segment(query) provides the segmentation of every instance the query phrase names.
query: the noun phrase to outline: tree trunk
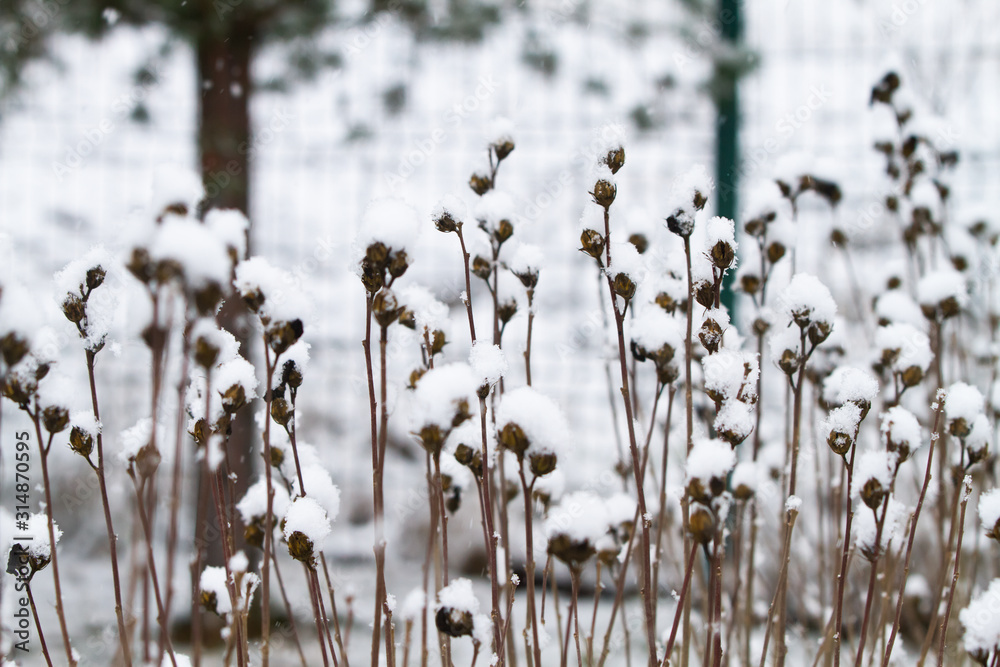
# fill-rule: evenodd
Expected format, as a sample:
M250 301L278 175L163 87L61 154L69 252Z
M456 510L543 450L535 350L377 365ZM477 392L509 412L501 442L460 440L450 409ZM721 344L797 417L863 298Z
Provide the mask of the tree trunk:
M249 217L251 155L250 148L252 137L249 105L252 92L250 69L253 52L255 30L253 24L234 15L219 16L211 10L196 40L196 53L200 99L198 141L203 179L206 191L205 208L236 208ZM235 503L245 491L254 468L253 447L256 440L251 408L247 407L237 413L232 425L232 434L229 440L229 459L237 478ZM239 298L227 300L218 317L219 324L238 339L242 354L249 359L254 335L246 308ZM213 537L207 521L199 521L197 529L206 547L206 564L219 565L223 562L221 542ZM237 527L237 548L242 548L242 531ZM250 251L250 235L248 229L247 256ZM253 563L255 550L247 550Z

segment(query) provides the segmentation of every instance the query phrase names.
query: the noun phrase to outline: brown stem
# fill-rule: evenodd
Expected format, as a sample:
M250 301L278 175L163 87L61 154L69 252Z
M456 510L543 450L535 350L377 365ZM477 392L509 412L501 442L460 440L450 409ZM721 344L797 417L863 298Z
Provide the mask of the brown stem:
M957 542L952 580L948 596L945 613L939 629L940 637L937 656L938 667L944 667L944 654L947 641L947 633L960 571L961 553L967 505L971 491L971 479L967 477L963 483L964 489L961 502L961 508L958 529Z
M525 526L526 548L525 566L527 585L527 612L532 631L532 645L535 667L542 665L540 654L540 647L538 629L538 618L536 606L535 585L535 568L533 540L533 514L532 499L534 480L528 485L524 472L523 460L519 466L519 476L521 481L525 515Z
M843 604L848 568L848 557L853 516L851 489L853 474L853 468L856 451L856 446L852 446L850 454L850 460L846 465L846 485L847 507L845 533L842 537L842 549L841 562L837 579L837 595L835 601L833 640L832 645L834 666L839 667L840 661L840 648L842 628Z
M692 260L690 236L683 237L686 267L687 285L685 354L685 407L687 438L687 444L686 453L690 454L693 444L693 405L692 372L693 346L692 340L693 330L693 314L694 294L692 268ZM682 644L685 648L681 660L681 667L688 667L688 659L691 636L690 618L691 610L691 601L690 596L684 599L683 608L683 619ZM688 528L689 518L689 510L686 502L682 507L683 515L683 526L686 554L688 543L690 539ZM692 564L685 563L685 570L689 568Z
M681 618L685 600L688 598L690 583L698 547L700 546L697 541L691 540L692 545L690 551L687 555L685 573L675 612L670 634L666 645L662 667L668 667L670 664L670 658L676 638L677 632ZM688 647L684 646L684 654L688 653Z
M881 516L874 516L877 522L874 546L874 554L870 561L870 573L864 613L861 627L861 631L855 663L855 667L861 667L865 648L875 587L877 579L879 558L881 554L881 543L885 520L890 499L888 495L884 499Z
M293 639L303 667L309 667L309 666L303 651L295 622L293 610L285 589L279 565L279 561L274 552L274 546L272 542L272 557L274 565L275 576L288 618L289 630Z
M598 667L603 667L610 651L610 641L617 613L623 602L626 578L635 540L636 533L633 529L626 547L625 557L620 563L620 570L616 584L616 596L613 604L607 629L604 636L601 656L598 663ZM639 519L638 508L633 521L633 526Z
M533 303L534 289L527 289L528 310L526 346L524 353L526 376L526 382L527 386L531 386L531 352L532 332L534 315L533 308Z
M760 661L760 667L764 666L768 652L769 641L774 623L774 613L778 604L781 590L780 585L772 600L765 626L765 633ZM784 580L787 576L787 572L790 561L790 548L792 533L791 526L786 526L783 543L782 552L783 556L779 573L779 580ZM795 509L790 509L787 513L787 524L794 524L796 520L798 513Z
M656 591L651 589L652 579L650 549L650 526L648 521L641 462L636 438L629 384L629 377L624 332L624 314L619 307L611 274L607 277L610 296L614 310L618 344L622 397L625 407L629 439L629 447L637 493L641 534L639 561L641 567L640 592L643 602L650 667L656 667L655 608ZM609 210L605 208L604 217L608 258L608 266L610 266L610 233Z
M153 537L143 496L145 482L138 482L130 469L133 480L147 553L148 570L158 612L158 620L163 643L171 660L172 667L177 667L177 663L170 638L168 625L160 590L155 563L155 558L153 548Z
M34 620L39 639L42 652L48 667L53 667L53 665L44 636L38 615L32 591L31 590L30 583L26 583L25 588Z
M43 445L40 422L38 400L36 395L35 402L35 410L32 416L39 444L40 458L43 476L43 489L46 505L45 510L46 514L55 594L55 605L68 662L71 667L76 667L77 661L74 657L66 622L61 590L61 582L59 574L53 512L54 507L51 497L51 486L48 471L48 453L51 447L52 434L50 434L48 445Z
M96 439L97 455L97 465L96 469L109 546L115 601L115 610L118 626L119 640L125 665L131 667L132 664L127 632L124 619L117 551L117 536L114 529L107 489L104 461L102 432L99 428ZM95 419L100 423L100 415L95 376L95 367L96 355L89 348L86 352L86 358L92 406Z
M266 490L267 494L264 541L261 590L261 651L262 667L269 667L270 645L270 564L273 535L272 525L274 514L273 504L274 490L272 475L270 434L271 420L270 416L273 397L272 389L277 357L272 360L270 348L265 338L264 344L266 377L265 394L265 422L263 440L263 448Z
M889 638L882 661L882 667L888 667L892 650L900 625L906 585L910 569L910 561L916 534L917 525L931 477L934 446L936 440L940 438L940 430L941 420L944 408L944 391L939 389L936 399L935 419L931 439L924 479L911 524L904 560L904 566L894 619Z
M462 228L462 223L459 221L456 232L460 242L463 258L465 274L466 296L465 303L469 324L471 340L474 344L476 340L475 324L471 299L471 290L470 255L466 248Z

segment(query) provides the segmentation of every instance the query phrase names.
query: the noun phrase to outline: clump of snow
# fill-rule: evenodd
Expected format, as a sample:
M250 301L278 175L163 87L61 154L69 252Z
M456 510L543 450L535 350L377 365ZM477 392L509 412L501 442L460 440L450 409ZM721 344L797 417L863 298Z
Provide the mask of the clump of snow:
M707 199L714 189L714 184L707 168L703 165L697 163L672 183L669 194L668 205L669 210L681 209L692 214L694 213L694 203L696 196Z
M288 348L281 356L281 367L275 375L274 380L275 387L285 382L289 373L293 371L297 373L301 376L304 376L310 360L310 353L311 345L303 339L300 339Z
M541 268L545 262L545 257L541 248L533 244L521 243L518 246L512 256L507 263L509 270L520 278L523 276L533 276L537 277Z
M828 325L832 327L837 310L836 304L827 287L817 277L807 274L799 273L794 276L789 284L778 297L783 312L799 326L805 326L812 323Z
M662 350L669 349L671 358L679 351L683 349L683 335L680 322L666 313L662 308L654 305L646 305L635 310L630 329L630 334L633 344L639 347L644 354L655 355Z
M739 400L728 400L723 403L716 416L713 425L719 435L732 445L738 444L747 438L752 432L755 426L753 407L747 403Z
M986 400L978 389L964 382L955 382L948 388L944 406L946 416L951 423L963 418L970 427L978 415L982 413Z
M911 452L916 450L922 443L922 429L916 417L908 410L900 406L894 406L886 411L882 416L881 431L888 445L892 448L898 450L904 447Z
M498 190L490 190L480 197L476 205L475 216L484 230L488 233L498 232L502 222L507 221L515 230L518 222L516 209L514 201L508 193Z
M713 479L724 479L735 464L735 455L732 448L728 443L715 439L700 439L695 442L687 457L686 470L686 481L698 480L707 485Z
M499 432L508 424L516 424L523 432L529 444L527 453L548 453L559 454L565 449L569 436L569 428L561 409L552 399L530 387L521 387L505 393L498 409L496 423Z
M731 485L738 498L741 493L755 494L759 485L759 474L757 462L751 461L742 461L735 466L731 478Z
M286 540L290 539L293 534L297 532L303 535L312 543L314 551L319 551L324 541L331 531L330 519L321 505L314 499L308 496L294 499L290 505L285 516L285 522L283 528L283 534Z
M489 646L492 638L492 634L493 626L489 616L482 614L477 614L473 616L473 625L472 638L475 643L481 645Z
M161 224L157 226L148 247L150 259L157 262L173 262L181 266L184 283L193 289L198 289L213 284L221 287L228 284L232 263L227 250L222 241L204 225L195 219L173 215L167 215Z
M224 616L228 614L232 611L232 603L227 585L226 568L218 566L207 566L202 572L199 585L202 592L208 594L214 594L215 602L215 610L220 616Z
M101 432L102 424L97 419L91 410L85 409L72 412L70 415L70 423L71 427L79 429L85 433L96 439Z
M918 301L921 307L933 309L941 306L952 299L958 307L964 307L968 301L968 297L965 279L962 274L952 269L947 269L930 272L919 281L917 287Z
M841 405L849 402L861 405L870 405L878 395L879 387L877 379L868 372L854 367L843 366L836 369L823 382L823 400L829 405Z
M560 535L564 536L577 543L586 543L595 548L608 532L609 518L605 500L592 492L580 491L565 495L556 507L550 509L543 528L545 536L550 540ZM632 515L627 518L631 521Z
M478 402L476 398L477 380L468 364L460 363L453 363L436 367L426 372L418 382L414 396L414 423L417 431L426 426L437 426L442 433L446 433L452 428L457 412L463 408L467 411L470 406Z
M623 273L638 286L648 274L648 270L642 257L634 245L626 241L619 243L613 241L611 251L611 264L607 271L613 277Z
M468 208L462 200L452 195L446 195L431 210L431 219L435 221L445 218L449 218L456 223L464 223L468 213Z
M260 479L248 488L244 496L236 505L236 509L240 514L245 525L251 525L254 521L266 517L267 509L267 488L265 479ZM291 501L288 492L282 484L275 484L272 505L272 515L279 520L285 516Z
M151 205L153 214L158 216L170 207L183 206L188 213L194 213L198 204L205 196L204 188L200 175L191 169L168 163L159 165L154 169Z
M880 295L875 304L875 313L880 323L908 324L922 331L926 328L927 322L921 311L920 306L902 289L888 291Z
M625 128L622 124L616 123L608 123L594 130L592 145L598 157L602 159L606 157L608 153L613 152L626 147L627 137Z
M121 448L118 454L120 461L127 467L134 461L140 450L149 443L153 432L153 426L152 419L147 417L139 420L136 424L122 432L119 440Z
M197 320L191 330L190 339L194 344L201 340L218 350L216 361L217 365L236 357L239 350L240 344L231 333L219 327L213 318L204 317Z
M402 618L404 622L415 622L423 613L426 606L426 596L424 592L421 588L414 588L407 594L402 603L399 614Z
M996 488L983 492L980 496L978 506L978 511L981 523L987 534L990 534L994 532L1000 519L1000 489Z
M604 215L604 209L592 201L588 201L584 206L579 222L581 231L591 230L599 233L603 236L605 232Z
M415 210L402 200L395 198L380 198L372 201L365 210L359 231L355 239L355 252L361 258L369 246L377 242L381 243L391 250L396 251L412 248L417 240L421 229L419 218Z
M471 580L464 578L458 578L438 592L435 611L443 609L468 613L475 616L479 609L479 602L474 593Z
M966 651L973 654L983 653L988 657L992 652L1000 650L1000 610L997 609L996 602L1000 597L1000 579L994 579L989 585L987 589L972 599L966 608L959 613L959 620L965 629L963 644Z
M860 498L864 486L872 481L878 482L883 492L888 492L892 482L894 456L883 450L869 450L862 453L855 463L851 489L851 494L854 499Z
M902 323L882 326L877 329L875 340L877 349L881 351L895 351L894 359L891 366L893 371L901 373L912 367L919 368L922 373L926 373L933 359L933 353L930 346L930 341L927 335L910 324Z
M895 545L902 539L906 537L903 533L907 519L907 509L904 504L890 497L886 512L878 551L879 555ZM871 558L876 554L876 538L878 534L877 528L876 513L869 511L855 512L853 528L855 543L866 557ZM877 513L881 516L881 510Z
M398 291L399 303L412 313L417 332L421 334L426 330L431 332L442 329L447 326L449 311L447 306L436 298L426 287L416 284L409 284Z
M470 353L469 362L473 373L478 382L480 387L486 385L493 386L508 372L509 366L505 355L499 346L478 340L473 345Z
M799 496L794 495L790 495L786 500L785 505L785 512L796 512L800 511L803 501Z
M330 522L334 522L339 514L340 504L340 490L334 483L328 471L319 465L303 466L301 471L304 487L304 491L300 488L298 476L293 477L292 484L292 496L301 496L305 495L317 501L320 506L324 509Z
M272 265L267 259L258 256L239 263L236 268L235 280L233 284L242 297L258 297L264 300L258 312L261 316L276 322L291 322L295 320L305 320L308 310L308 304L289 273Z
M226 247L234 252L237 260L242 259L247 254L247 231L249 227L249 222L246 216L237 209L211 209L205 215L204 224Z
M46 514L41 512L30 515L24 529L18 527L16 535L25 538L17 541L25 550L30 558L47 563L51 558L51 549L48 528L48 519ZM53 524L53 532L57 546L62 536L62 531L54 521Z
M759 375L759 366L756 354L730 348L723 348L716 353L702 358L703 375L705 389L712 397L720 400L739 399L746 402L753 402L756 398L756 386Z
M846 403L830 411L828 415L820 424L820 431L824 438L829 442L831 435L843 434L850 441L854 441L861 419L861 409L853 403Z
M489 145L501 145L505 143L514 143L514 123L506 117L499 116L493 119L489 126L487 134Z

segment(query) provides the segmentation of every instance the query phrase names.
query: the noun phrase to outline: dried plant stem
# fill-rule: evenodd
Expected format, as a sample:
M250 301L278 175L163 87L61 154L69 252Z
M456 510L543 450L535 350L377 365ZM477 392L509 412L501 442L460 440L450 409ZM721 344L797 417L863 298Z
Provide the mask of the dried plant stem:
M670 660L683 610L685 606L685 600L689 598L690 583L698 547L701 546L692 538L690 552L686 554L686 559L685 572L681 590L678 599L670 634L665 649L663 662L661 663L662 667L667 667L671 664ZM683 655L688 652L688 647L685 646L682 655L682 665L683 663Z
M519 475L521 483L525 515L525 532L526 544L525 565L527 585L527 622L531 625L532 633L532 645L535 667L542 665L538 630L538 617L536 605L535 582L535 557L533 539L533 505L532 500L534 481L529 485L524 472L523 460L519 467Z
M935 441L940 438L940 432L941 420L944 408L944 392L939 390L936 400L937 406L935 412L935 416L924 479L911 523L904 560L903 572L898 595L894 619L889 638L882 661L882 667L888 667L894 643L899 630L905 594L906 585L910 570L910 562L919 518L931 477L934 447Z
M378 407L375 392L371 350L371 333L373 296L369 291L366 301L366 331L363 346L365 356L370 406L371 441L373 474L374 540L374 549L376 564L376 582L375 603L371 650L371 667L378 667L381 648L381 638L382 612L386 599L385 566L384 511L382 481L381 442L377 411ZM383 342L380 346L382 366L381 370L382 382L381 407L384 416L387 420L385 401L385 347Z
M36 627L43 656L45 659L48 667L52 667L53 665L47 646L35 603L32 591L31 590L30 583L26 583L25 588Z
M624 597L626 578L635 540L636 531L633 530L626 547L625 557L620 563L620 568L616 585L616 596L613 604L607 629L604 636L602 650L600 658L598 662L598 667L603 667L610 651L610 641L618 610L622 605ZM639 515L637 510L633 522L633 526L639 519Z
M532 334L534 315L533 303L534 293L534 288L527 289L528 312L527 322L526 345L524 353L526 377L526 382L527 386L531 386L531 352Z
M957 544L955 552L955 560L951 584L949 590L945 612L939 630L940 636L937 655L937 661L938 667L944 667L944 656L947 639L948 626L953 607L955 592L957 587L960 571L962 543L963 539L967 505L971 491L971 480L967 479L963 484L964 490L962 494L961 507L957 533Z
M853 476L853 469L856 451L856 445L851 448L849 461L846 461L846 486L847 506L845 532L842 537L842 547L841 562L837 577L837 585L834 609L834 630L832 646L834 667L840 667L840 651L843 611L843 604L848 568L848 560L853 512L851 493L851 487Z
M872 510L876 515L876 533L874 547L874 554L870 560L870 573L865 606L856 658L855 667L861 667L865 649L872 604L875 593L875 587L877 579L879 560L881 553L881 543L885 520L889 503L888 494L883 501L881 516L877 514L876 510Z
M127 631L124 619L117 549L117 536L114 529L107 489L106 476L104 464L103 441L102 433L99 429L96 437L97 461L95 471L97 475L108 540L115 601L115 610L118 627L119 641L125 667L131 667L132 663ZM93 413L96 420L100 423L100 414L95 375L96 354L88 348L86 354L86 360Z
M279 590L288 618L289 629L293 639L298 654L303 667L309 667L308 663L304 654L297 629L292 606L287 595L279 565L279 561L274 550L274 546L272 542L272 556L276 581L277 581Z
M472 297L470 263L470 255L466 248L462 228L462 223L458 221L456 233L460 242L463 257L466 292L464 301L466 308L472 342L476 342L475 324L473 310L471 301Z
M480 397L481 453L483 471L480 480L485 537L491 587L491 613L494 629L494 650L498 656L498 663L501 667L505 666L503 636L501 632L503 625L503 618L500 611L500 590L497 557L498 538L494 528L492 489L489 481L491 471L489 463L487 423L487 409L485 397Z
M693 400L692 377L693 344L692 340L693 330L693 315L694 293L692 269L692 250L689 236L685 236L683 240L686 266L687 292L686 309L685 360L685 407L687 442L686 453L690 454L693 444ZM683 617L682 644L684 648L681 658L681 667L688 667L689 661L688 657L691 635L690 619L691 609L691 599L688 595L683 602ZM691 539L688 529L689 525L689 508L687 502L682 502L683 524L685 547L686 555ZM691 567L691 563L685 563L685 571ZM691 553L692 559L695 552L692 548Z
M806 352L806 331L803 327L800 332L800 346L801 354L796 378L792 385L793 392L791 450L791 463L788 488L788 497L795 496L797 488L797 469L800 444L802 401L803 386L805 382L805 369L808 356ZM786 633L788 568L784 567L779 578L778 593L776 651L776 667L784 667L787 650ZM788 533L782 557L782 563L790 558L791 540L795 522L793 518L786 521L785 526ZM786 508L785 513L790 514L794 511Z
M178 517L180 509L182 491L181 487L184 437L186 433L184 426L186 415L183 409L178 408L176 412L174 454L172 464L168 527L166 542L165 589L165 615L169 619L172 607L173 593L174 566L177 548L178 530ZM193 323L187 320L184 328L182 340L181 369L181 377L178 383L176 399L178 407L184 405L184 396L187 389L189 368L190 334ZM162 662L164 651L162 636L158 648L158 661ZM206 412L206 423L208 419L208 412Z
M666 482L672 414L676 389L675 385L671 384L668 388L668 395L667 412L664 424L664 435L663 448L660 471L659 505L661 509L657 518L657 530L655 542L656 552L655 559L653 563L653 589L659 591L659 582L660 566L663 554L664 533L666 529L666 519L668 513L663 510L666 506L667 487Z
M43 491L45 499L45 508L55 595L55 606L68 662L71 667L76 667L77 663L73 651L65 618L65 613L62 595L55 535L51 487L48 469L48 454L51 448L53 438L51 433L47 444L43 444L41 429L41 412L36 395L34 412L30 413L38 440L40 453L40 459L43 477Z
M786 529L784 534L781 565L779 573L779 581L786 579L790 560L790 547L792 534L791 525L795 523L798 513L793 507L786 513L787 519ZM780 584L771 603L765 627L765 633L759 665L764 667L768 651L770 637L775 621L774 615L780 600L781 589Z
M317 637L320 648L324 666L329 666L329 658L327 654L327 643L324 639L324 635L323 620L319 611L319 592L314 584L315 572L313 568L306 564L304 564L309 591L311 604L314 610L313 614L317 632Z
M274 506L274 488L272 475L270 434L271 422L270 418L273 396L272 389L277 357L272 360L270 348L265 337L264 343L265 363L265 420L263 439L263 462L267 497L265 519L263 564L261 570L261 661L262 667L269 667L270 645L270 562L272 551Z
M643 471L635 433L624 332L624 321L625 313L619 306L611 274L606 277L614 312L618 346L622 397L625 407L629 441L629 448L637 493L641 536L639 560L640 572L640 592L643 602L649 658L648 663L650 667L656 666L655 608L656 591L652 589L652 575L650 551L650 534L643 480ZM604 216L607 266L611 266L610 248L611 244L609 210L605 207ZM626 310L629 302L625 300Z
M154 595L158 613L158 622L160 627L161 639L165 646L167 654L170 658L172 667L177 667L176 657L173 650L169 634L169 625L166 616L157 575L153 545L153 537L146 506L143 496L146 482L137 480L130 469L133 479L146 548L148 569L150 581Z

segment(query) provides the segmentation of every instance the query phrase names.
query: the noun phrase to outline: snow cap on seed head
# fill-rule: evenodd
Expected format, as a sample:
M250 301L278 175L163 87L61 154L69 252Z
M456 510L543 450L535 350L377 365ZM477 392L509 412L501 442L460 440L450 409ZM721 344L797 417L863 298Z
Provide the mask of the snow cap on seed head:
M542 476L552 471L566 446L569 430L562 411L554 401L531 387L522 387L505 393L498 410L497 419L498 439L501 445L514 453L518 460L529 459L532 474Z

